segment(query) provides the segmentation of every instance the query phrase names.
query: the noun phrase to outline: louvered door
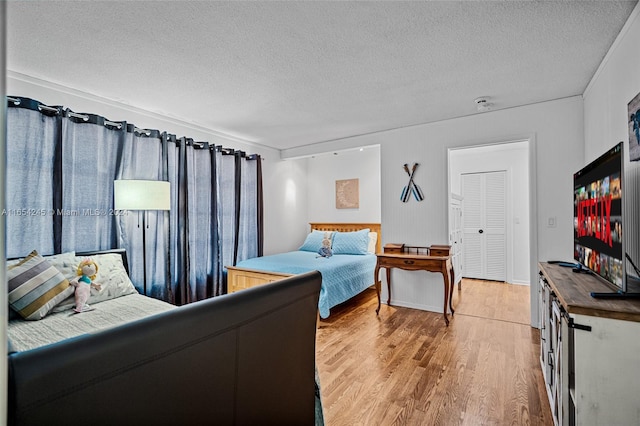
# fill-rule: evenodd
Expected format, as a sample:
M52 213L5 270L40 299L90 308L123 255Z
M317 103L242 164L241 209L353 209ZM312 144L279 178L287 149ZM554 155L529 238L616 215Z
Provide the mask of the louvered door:
M463 208L463 231L464 277L501 281L506 281L506 174L503 170L494 172L462 174Z

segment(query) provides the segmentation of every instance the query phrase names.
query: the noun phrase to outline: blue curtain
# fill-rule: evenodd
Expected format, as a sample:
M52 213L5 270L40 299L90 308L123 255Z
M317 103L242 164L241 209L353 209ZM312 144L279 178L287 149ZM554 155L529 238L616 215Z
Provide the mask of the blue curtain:
M219 177L218 196L218 219L220 223L220 232L219 236L221 251L221 258L223 265L234 265L237 263L236 236L236 221L237 211L236 204L237 200L236 175L236 157L232 151L228 150L220 150L216 152L217 165L219 165L218 172Z
M257 184L257 161L249 161L253 158L249 156L248 161L241 161L239 165L241 179L240 186L239 220L237 222L238 231L237 246L237 257L236 262L258 256L258 245L259 241L256 237L258 233L258 204L259 200L256 192Z
M7 157L6 168L6 209L3 213L6 217L6 253L9 258L25 256L35 248L42 254L52 254L56 251L54 233L55 209L62 207L54 201L59 200L54 190L54 171L58 166L61 130L61 107L39 108L39 103L28 98L11 98L8 103L7 116L6 153Z
M167 240L168 236L165 231L168 226L169 212L162 211L118 212L117 221L120 247L126 247L131 265L129 274L139 291L143 292L145 275L143 267L145 261L142 255L146 255L146 294L161 299L168 299L165 289L166 277L166 266L168 262L167 247ZM116 179L121 180L166 180L166 168L163 159L164 143L159 131L139 129L132 125L128 125L123 148L123 153ZM143 247L143 233L145 237L146 243ZM142 226L145 226L145 233L142 232Z
M182 304L226 293L226 278L225 267L245 258L255 257L262 253L262 207L260 155L247 156L242 152L191 140L168 135L168 179L171 184L172 209L169 230L170 239L169 244L170 293L175 304Z
M210 213L213 202L212 197L211 184L215 183L211 168L211 158L208 143L200 144L188 143L186 153L186 164L188 175L195 178L187 179L187 218L186 222L187 244L189 249L188 264L189 277L188 282L190 283L188 301L197 300L213 296L212 280L210 282L213 248L218 243L213 241L211 233L215 216Z
M106 122L104 118L96 115L75 113L67 109L62 126L62 210L62 251L87 251L113 248L119 245L116 227L116 216L113 212L113 182L116 178L126 136L126 122Z
M94 114L76 113L62 107L49 107L31 99L9 97L7 126L7 253L9 257L25 256L34 248L45 255L65 251L87 251L122 247L127 250L132 281L142 292L146 262L147 294L177 304L183 304L226 293L225 268L239 260L262 254L262 186L260 156L199 142L155 130L138 129L125 121L114 122ZM117 179L167 180L171 186L171 211L113 212L113 181Z

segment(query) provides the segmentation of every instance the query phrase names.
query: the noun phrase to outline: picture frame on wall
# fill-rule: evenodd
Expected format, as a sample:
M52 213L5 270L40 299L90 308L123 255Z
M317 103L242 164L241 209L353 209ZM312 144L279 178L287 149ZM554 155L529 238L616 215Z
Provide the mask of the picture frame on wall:
M640 161L640 92L628 103L628 111L629 143L629 153L630 161Z
M359 179L347 179L345 180L336 180L336 209L355 209L359 208Z

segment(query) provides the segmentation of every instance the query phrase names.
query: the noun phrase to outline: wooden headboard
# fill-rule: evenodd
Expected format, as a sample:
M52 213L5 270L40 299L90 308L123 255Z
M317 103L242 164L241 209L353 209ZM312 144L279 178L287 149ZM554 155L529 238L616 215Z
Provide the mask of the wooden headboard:
M310 223L311 230L328 231L351 232L369 228L371 232L377 233L376 248L376 253L382 253L381 223Z

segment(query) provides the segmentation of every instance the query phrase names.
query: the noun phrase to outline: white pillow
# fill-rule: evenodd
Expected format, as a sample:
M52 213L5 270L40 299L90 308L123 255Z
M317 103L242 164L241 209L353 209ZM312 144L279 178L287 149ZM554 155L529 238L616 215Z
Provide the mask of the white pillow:
M91 305L97 303L137 292L126 271L120 255L115 253L108 253L90 256L98 264L98 272L94 281L101 286L100 290L91 287L91 293L87 303ZM66 299L53 309L56 312L73 308L75 305L75 299L73 295ZM73 271L69 279L73 279L77 273L77 267L87 256L75 256ZM65 277L69 268L65 267Z
M369 232L369 241L367 250L369 253L376 254L377 232Z
M66 276L67 276L64 270L65 266L72 265L75 261L76 256L74 251L53 255L41 256L50 264L55 267ZM14 259L7 261L7 268L11 267L17 264L23 260L23 258L18 259ZM77 264L73 269L75 274L75 268L77 268Z
M67 252L65 253L47 256L44 256L50 264L58 269L66 278L70 279L75 277L78 265L77 258L75 252Z

